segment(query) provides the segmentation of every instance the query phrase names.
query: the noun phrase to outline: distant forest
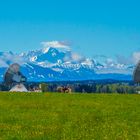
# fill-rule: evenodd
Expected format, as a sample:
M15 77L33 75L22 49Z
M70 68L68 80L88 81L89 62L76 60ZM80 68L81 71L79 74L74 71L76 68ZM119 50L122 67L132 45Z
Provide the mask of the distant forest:
M130 93L128 94L139 93L140 91L140 86L136 84L133 83L133 81L115 81L109 80L107 81L104 80L100 81L91 81L75 82L64 82L52 83L48 83L44 84L44 90L42 91L47 92L47 91L52 92L57 92L57 87L61 86L62 87L66 87L71 88L72 93L73 92L86 93L116 93L125 94Z
M58 87L67 88L71 89L71 92L84 93L114 93L127 94L127 93L131 94L136 93L140 93L140 86L136 84L133 83L133 81L123 81L105 80L100 80L96 81L68 81L62 82L64 81L54 82L43 82L39 83L33 82L25 83L25 87L26 86L28 90L31 89L33 89L35 87L39 88L43 91L41 92L61 92L59 91L58 91ZM0 86L0 91L8 91L9 89L2 84Z

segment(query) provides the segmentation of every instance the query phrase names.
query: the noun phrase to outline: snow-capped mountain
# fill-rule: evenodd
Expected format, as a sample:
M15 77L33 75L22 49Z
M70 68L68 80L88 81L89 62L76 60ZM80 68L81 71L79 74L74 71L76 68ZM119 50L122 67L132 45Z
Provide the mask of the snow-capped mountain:
M0 80L2 80L4 74L6 69L8 68L10 64L15 63L15 62L20 64L21 66L21 70L28 79L30 81L58 81L77 80L87 80L106 79L127 80L131 79L132 72L134 68L134 65L130 65L120 64L112 60L113 59L104 58L103 61L99 61L96 57L92 59L83 57L69 50L59 50L55 48L49 47L38 50L26 52L28 53L15 54L11 52L0 52Z

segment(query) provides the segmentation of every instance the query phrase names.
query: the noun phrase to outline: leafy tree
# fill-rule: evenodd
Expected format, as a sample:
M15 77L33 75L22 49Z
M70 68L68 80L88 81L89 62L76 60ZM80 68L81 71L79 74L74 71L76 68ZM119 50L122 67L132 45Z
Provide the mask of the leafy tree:
M43 92L47 92L48 90L48 85L46 83L42 83L41 86L42 93Z

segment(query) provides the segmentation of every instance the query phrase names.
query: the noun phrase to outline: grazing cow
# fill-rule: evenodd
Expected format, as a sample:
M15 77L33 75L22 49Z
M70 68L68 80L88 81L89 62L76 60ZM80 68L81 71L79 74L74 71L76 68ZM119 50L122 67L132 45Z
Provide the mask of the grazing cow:
M57 88L57 92L64 93L71 93L71 91L72 91L70 87L64 87L60 86L58 87Z

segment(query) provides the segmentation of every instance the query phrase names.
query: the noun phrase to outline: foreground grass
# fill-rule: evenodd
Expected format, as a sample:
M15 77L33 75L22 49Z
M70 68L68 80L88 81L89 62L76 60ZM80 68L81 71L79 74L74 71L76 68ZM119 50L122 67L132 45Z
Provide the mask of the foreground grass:
M44 93L0 93L0 139L4 140L7 139L14 139L12 140L21 139L31 140L29 139L45 140L100 140L104 139L109 140L124 140L128 139L133 140L140 140L140 95L121 95L113 94L109 95L105 94L66 94Z

